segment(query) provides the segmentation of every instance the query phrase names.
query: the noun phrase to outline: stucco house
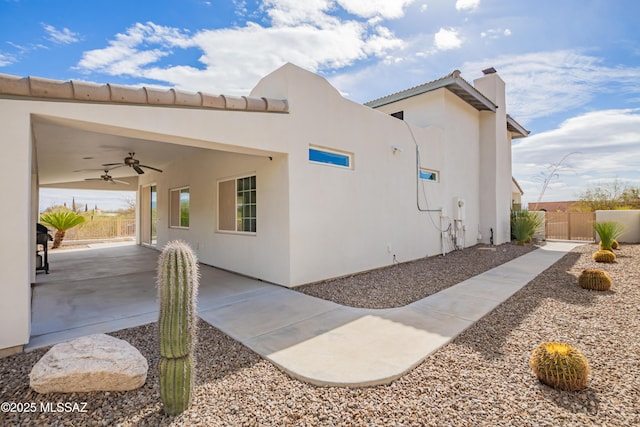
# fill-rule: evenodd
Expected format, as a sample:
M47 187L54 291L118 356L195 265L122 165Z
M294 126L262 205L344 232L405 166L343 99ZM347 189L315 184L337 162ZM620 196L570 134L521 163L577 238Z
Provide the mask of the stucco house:
M35 250L39 187L115 189L110 183L84 180L98 175L102 165L129 161L128 166L107 171L108 175L128 182L138 195L138 244L160 248L173 238L190 242L201 262L284 286L291 287L451 251L481 242L498 244L508 241L511 200L511 140L529 133L506 113L505 84L493 69L470 85L457 71L438 80L362 105L344 98L325 79L289 63L263 78L248 96L238 97L161 89L129 87L0 75L0 121L4 161L0 174L5 201L0 208L5 227L0 264L0 322L5 326L0 333L0 349L18 349L30 340L30 283L36 282ZM136 173L135 162L162 170L145 169L143 174Z

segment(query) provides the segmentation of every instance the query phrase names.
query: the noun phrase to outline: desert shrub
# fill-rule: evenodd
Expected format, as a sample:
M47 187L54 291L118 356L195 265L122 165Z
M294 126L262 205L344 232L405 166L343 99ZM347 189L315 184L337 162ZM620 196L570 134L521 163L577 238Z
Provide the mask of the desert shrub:
M594 228L598 235L600 239L600 246L602 250L612 250L613 242L624 232L624 226L618 222L612 221L603 221L594 223Z
M541 225L543 224L543 218L537 214L526 210L519 211L512 211L511 216L511 231L512 237L519 245L523 245L532 241L533 236Z

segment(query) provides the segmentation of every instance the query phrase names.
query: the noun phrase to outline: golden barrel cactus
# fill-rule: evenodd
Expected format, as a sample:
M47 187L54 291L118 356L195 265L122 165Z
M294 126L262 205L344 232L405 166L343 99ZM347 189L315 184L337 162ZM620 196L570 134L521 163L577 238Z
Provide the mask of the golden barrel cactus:
M619 249L619 243L618 241L614 239L612 242L612 249Z
M592 257L596 262L607 263L612 263L616 262L616 255L612 251L606 250L598 250L598 251L594 253Z
M596 269L587 269L582 272L578 278L578 284L584 289L603 291L609 290L611 287L612 281L609 275L605 271Z
M586 385L590 369L587 361L584 355L578 350L565 343L555 342L546 342L539 344L530 357L530 365L540 381L554 388L569 391L574 391L583 389Z

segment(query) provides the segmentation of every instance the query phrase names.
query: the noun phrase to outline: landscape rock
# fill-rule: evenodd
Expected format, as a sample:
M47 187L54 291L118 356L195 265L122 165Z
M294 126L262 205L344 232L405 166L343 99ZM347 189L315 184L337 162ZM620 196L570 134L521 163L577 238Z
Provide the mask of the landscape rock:
M147 361L136 348L125 341L105 334L95 334L55 345L36 363L29 375L31 388L39 393L61 392L65 393L99 391L122 391L133 390L142 386L145 382L147 377L148 365Z

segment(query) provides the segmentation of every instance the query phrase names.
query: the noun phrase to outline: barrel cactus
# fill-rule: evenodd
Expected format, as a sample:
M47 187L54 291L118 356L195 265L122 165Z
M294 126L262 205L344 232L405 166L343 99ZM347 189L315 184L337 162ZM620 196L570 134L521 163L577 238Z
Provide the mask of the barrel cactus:
M196 339L196 309L199 280L199 271L196 256L188 245L181 241L172 241L165 246L159 258L157 277L157 285L160 304L158 328L160 348L160 392L166 415L176 415L187 409L190 404L194 370L193 351Z
M602 270L592 269L587 269L582 272L578 278L578 283L582 288L592 290L605 291L611 288L612 281L610 277L606 272Z
M588 379L589 371L589 365L583 354L578 350L565 343L555 342L543 342L533 352L530 358L530 365L540 381L554 388L570 391L580 390L585 387Z
M614 239L612 242L612 249L616 250L619 249L619 243L618 241Z
M598 251L594 253L592 257L596 262L607 263L612 263L616 262L616 257L615 253L612 252L614 251L606 250L598 250Z

